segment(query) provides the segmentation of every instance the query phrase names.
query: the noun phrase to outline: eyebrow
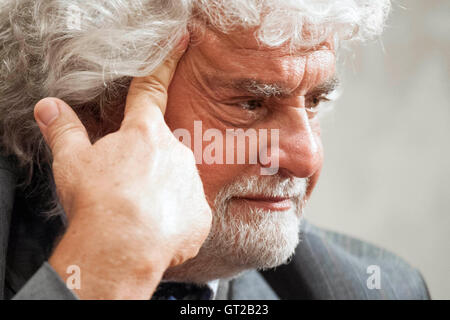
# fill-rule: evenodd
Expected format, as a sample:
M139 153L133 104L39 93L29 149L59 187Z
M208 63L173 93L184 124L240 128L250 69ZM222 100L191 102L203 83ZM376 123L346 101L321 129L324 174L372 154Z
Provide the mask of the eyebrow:
M269 98L273 97L284 98L292 96L293 94L292 90L287 88L283 84L277 83L270 83L250 78L240 78L242 79L228 80L218 80L220 86L233 89L250 94L250 95L261 98ZM339 86L339 79L335 76L309 90L308 94L313 95L327 95L336 90Z
M332 76L334 77L330 78L321 84L311 89L308 94L312 96L324 96L329 95L333 92L339 88L340 82L338 77L336 76Z

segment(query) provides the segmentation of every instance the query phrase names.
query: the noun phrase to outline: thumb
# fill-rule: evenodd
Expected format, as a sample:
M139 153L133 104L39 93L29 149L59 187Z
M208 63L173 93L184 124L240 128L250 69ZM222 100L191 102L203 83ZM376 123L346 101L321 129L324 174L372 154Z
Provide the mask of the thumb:
M39 101L34 108L34 116L43 135L52 152L54 158L58 157L65 150L69 150L71 154L81 149L92 145L91 144L86 130L76 114L71 107L61 100L56 98L46 98Z

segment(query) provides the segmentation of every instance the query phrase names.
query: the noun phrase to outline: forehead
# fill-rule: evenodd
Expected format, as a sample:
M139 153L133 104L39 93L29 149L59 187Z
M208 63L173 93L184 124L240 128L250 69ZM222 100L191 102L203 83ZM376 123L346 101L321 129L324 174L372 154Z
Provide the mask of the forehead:
M335 57L332 45L328 43L315 50L293 50L287 45L275 48L260 45L256 39L253 30L239 31L229 34L222 34L209 29L203 29L201 34L193 37L193 45L190 50L197 68L202 73L206 82L211 81L221 80L225 83L229 80L239 79L244 77L268 83L277 83L286 88L293 90L302 86L306 90L311 86L317 85L334 76Z

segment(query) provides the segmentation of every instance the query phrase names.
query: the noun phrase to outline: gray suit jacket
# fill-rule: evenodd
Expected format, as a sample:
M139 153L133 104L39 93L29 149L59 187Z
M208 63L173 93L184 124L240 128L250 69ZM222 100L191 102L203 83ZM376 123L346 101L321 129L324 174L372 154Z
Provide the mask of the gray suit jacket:
M315 227L308 223L303 223L300 242L295 255L289 263L272 270L261 272L253 270L231 281L220 280L217 299L429 299L429 294L423 279L418 271L393 254L369 244L349 237ZM30 196L17 191L16 186L17 173L14 163L11 159L0 157L0 299L73 299L77 298L65 285L58 275L46 261L50 255L54 241L64 228L61 220L45 218L39 211L39 207L29 202ZM368 266L375 266L380 280L374 288L370 279L374 276L368 273Z

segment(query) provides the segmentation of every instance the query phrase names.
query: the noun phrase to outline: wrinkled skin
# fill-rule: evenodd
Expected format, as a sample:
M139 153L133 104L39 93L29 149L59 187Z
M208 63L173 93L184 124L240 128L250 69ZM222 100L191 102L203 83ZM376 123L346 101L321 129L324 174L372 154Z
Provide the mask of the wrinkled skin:
M308 178L309 184L306 197L311 194L320 173L323 158L319 123L306 108L312 90L334 75L334 52L331 43L325 43L315 50L290 52L287 47L275 48L259 47L251 32L225 36L206 29L203 34L191 34L192 43L174 70L179 57L163 65L151 76L133 80L128 95L125 117L119 130L100 139L91 146L86 129L71 108L62 101L58 101L60 116L45 125L43 120L50 107L49 100L39 102L35 109L35 115L41 130L52 150L54 158L54 174L58 193L63 206L70 219L69 226L49 261L63 279L67 278L66 269L73 264L79 265L83 273L82 287L77 293L81 298L96 299L148 299L167 269L182 264L196 255L209 230L211 223L211 211L218 191L238 177L259 175L262 164L198 164L198 176L192 153L173 137L169 131L184 127L194 136L193 127L195 120L202 120L203 132L212 127L223 131L228 128L280 129L278 175L289 177ZM221 80L242 77L251 78L281 85L292 94L288 97L273 97L251 112L237 106L236 100L254 100L236 89L224 88Z
M288 47L276 48L261 48L254 38L252 32L240 33L233 36L219 34L209 29L197 36L191 35L191 45L180 61L169 89L169 97L165 120L171 129L184 128L188 129L193 137L193 121L202 120L203 132L210 128L216 128L222 131L235 128L280 129L279 148L279 174L309 179L308 198L316 184L322 166L323 154L318 120L308 117L305 107L305 98L312 89L334 76L335 68L335 55L332 43L325 43L317 50L309 52L299 51L290 56ZM295 97L284 99L273 99L258 111L256 119L249 116L248 112L237 107L225 104L243 95L239 91L221 87L219 81L214 81L217 76L223 76L231 79L245 77L259 79L269 82L281 83L295 93ZM207 198L211 204L220 188L239 176L259 175L260 165L238 164L240 165L207 164L197 164L201 176Z
M163 118L167 100L167 89L178 61L185 48L184 44L181 49L176 50L153 74L146 77L133 79L129 89L123 120L120 129L91 144L87 131L74 111L63 101L53 98L42 99L35 107L35 117L42 133L53 154L53 173L59 198L69 221L68 228L49 259L49 263L62 279L67 280L69 275L66 271L75 265L79 271L80 285L72 288L81 299L149 299L167 268L180 264L196 255L211 227L211 210L207 203L192 153L189 149L175 139ZM174 183L178 178L184 183Z

